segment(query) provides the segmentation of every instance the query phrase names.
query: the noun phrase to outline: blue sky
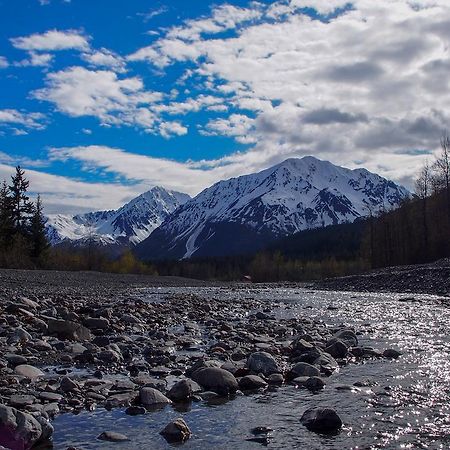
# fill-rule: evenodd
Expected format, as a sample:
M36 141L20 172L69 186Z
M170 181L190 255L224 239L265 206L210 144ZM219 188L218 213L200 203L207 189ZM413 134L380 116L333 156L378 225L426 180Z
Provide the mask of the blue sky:
M17 163L27 169L34 191L42 194L49 213L66 213L115 207L156 184L193 194L221 179L263 169L287 158L311 155L350 167L362 166L410 186L414 174L426 158L431 158L448 123L449 22L449 4L444 0L353 0L204 1L83 0L0 0L0 178L7 178Z

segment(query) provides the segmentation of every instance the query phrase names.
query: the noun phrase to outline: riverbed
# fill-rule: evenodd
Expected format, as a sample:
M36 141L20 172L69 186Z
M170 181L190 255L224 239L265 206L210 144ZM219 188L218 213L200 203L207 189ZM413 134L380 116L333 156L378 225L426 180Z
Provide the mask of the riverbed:
M162 410L135 417L126 416L122 407L108 411L101 408L94 411L60 415L53 422L55 429L53 439L55 448L64 449L70 446L86 449L114 448L121 449L135 449L140 448L163 449L172 447L157 433L172 419L183 417L194 435L182 446L187 449L200 449L261 448L261 444L274 449L306 448L312 449L431 448L450 448L450 314L443 298L424 295L332 292L277 288L254 288L250 286L231 289L223 287L166 287L136 290L135 295L147 302L163 302L167 296L190 293L205 298L219 298L227 300L227 305L232 309L234 299L243 298L275 302L274 314L280 318L296 317L322 321L329 326L346 325L358 329L360 343L377 349L394 348L404 353L397 361L381 358L369 359L357 364L350 363L333 374L322 391L314 393L288 385L269 389L265 392L247 396L239 395L234 399L213 404L206 402L193 403L182 408L167 406ZM338 435L326 436L311 432L301 425L299 420L303 412L313 406L327 406L335 409L343 420L344 426ZM131 441L111 444L95 439L103 430L112 430L126 434ZM267 441L254 443L251 429L260 426L271 427Z

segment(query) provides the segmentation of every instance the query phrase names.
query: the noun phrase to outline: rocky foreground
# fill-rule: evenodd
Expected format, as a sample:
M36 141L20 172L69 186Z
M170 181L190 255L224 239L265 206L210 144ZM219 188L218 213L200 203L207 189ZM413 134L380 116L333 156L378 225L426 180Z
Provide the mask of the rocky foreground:
M124 414L135 415L152 413L171 404L185 404L191 402L209 402L252 393L286 384L314 391L323 389L329 377L343 365L361 362L368 358L396 358L400 353L390 348L383 352L358 345L358 330L346 328L333 329L321 322L305 318L278 319L274 313L277 303L238 297L232 302L218 298L206 298L193 294L170 296L149 304L143 288L173 284L180 286L197 284L189 280L56 272L0 271L0 446L16 450L51 447L53 429L52 420L56 415L100 408L124 408ZM312 432L335 433L343 426L338 411L325 408L311 408L303 414L300 422ZM192 436L188 424L181 417L165 426L161 433L168 442L184 442ZM122 441L130 438L110 430L106 430L95 438L108 441ZM253 429L255 442L267 443L269 428ZM230 284L222 289L234 289Z

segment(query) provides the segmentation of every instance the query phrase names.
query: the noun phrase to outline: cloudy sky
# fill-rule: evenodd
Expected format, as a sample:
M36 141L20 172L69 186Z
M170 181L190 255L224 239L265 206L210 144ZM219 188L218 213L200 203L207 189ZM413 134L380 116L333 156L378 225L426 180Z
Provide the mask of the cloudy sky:
M281 0L271 1L209 0L0 0L0 179L9 178L16 163L26 168L33 190L42 194L48 212L66 213L115 208L156 184L194 195L217 180L261 170L287 158L310 155L352 168L362 166L411 187L411 180L425 159L432 160L441 136L450 125L450 2L446 0Z

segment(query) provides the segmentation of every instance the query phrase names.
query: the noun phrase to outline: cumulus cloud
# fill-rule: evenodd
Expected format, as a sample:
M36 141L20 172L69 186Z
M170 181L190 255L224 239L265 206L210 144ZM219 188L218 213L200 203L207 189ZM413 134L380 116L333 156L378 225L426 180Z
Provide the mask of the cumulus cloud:
M162 94L145 90L142 80L138 77L119 78L115 72L107 70L89 70L83 67L72 67L61 71L47 74L46 81L46 87L34 92L34 98L54 103L58 110L73 117L94 116L98 118L102 124L111 125L118 125L139 126L150 132L154 131L156 116L149 110L149 105L161 100Z
M41 34L37 33L27 36L11 38L10 40L13 46L18 49L30 51L54 51L74 49L75 50L85 50L89 48L88 37L84 36L81 32L73 30L60 31L58 30L50 30Z
M203 134L232 136L237 142L255 144L243 158L265 161L267 165L290 156L311 154L350 166L363 165L402 180L409 179L424 160L421 155L433 152L449 121L450 83L448 76L450 33L450 4L444 0L353 0L281 0L265 6L258 5L253 16L245 15L253 8L239 9L238 19L221 22L217 17L219 12L230 18L237 11L214 9L210 15L168 30L151 45L137 50L128 60L145 60L159 68L189 60L194 66L190 73L203 78L205 87L220 96L227 96L226 104L234 108L226 117L212 118L199 130ZM314 8L318 15L317 19L306 15L303 8ZM218 34L224 25L235 32L224 37ZM392 154L392 169L385 164Z
M15 126L20 125L27 129L41 129L45 128L45 115L41 113L35 112L34 113L22 112L15 109L4 109L0 111L0 126Z
M84 53L83 52L82 57L90 66L97 67L102 67L109 68L117 72L121 73L126 71L126 64L123 58L115 53L107 49L103 48L102 49Z
M7 59L5 57L1 56L0 57L0 69L4 69L8 67L9 67L9 63Z

